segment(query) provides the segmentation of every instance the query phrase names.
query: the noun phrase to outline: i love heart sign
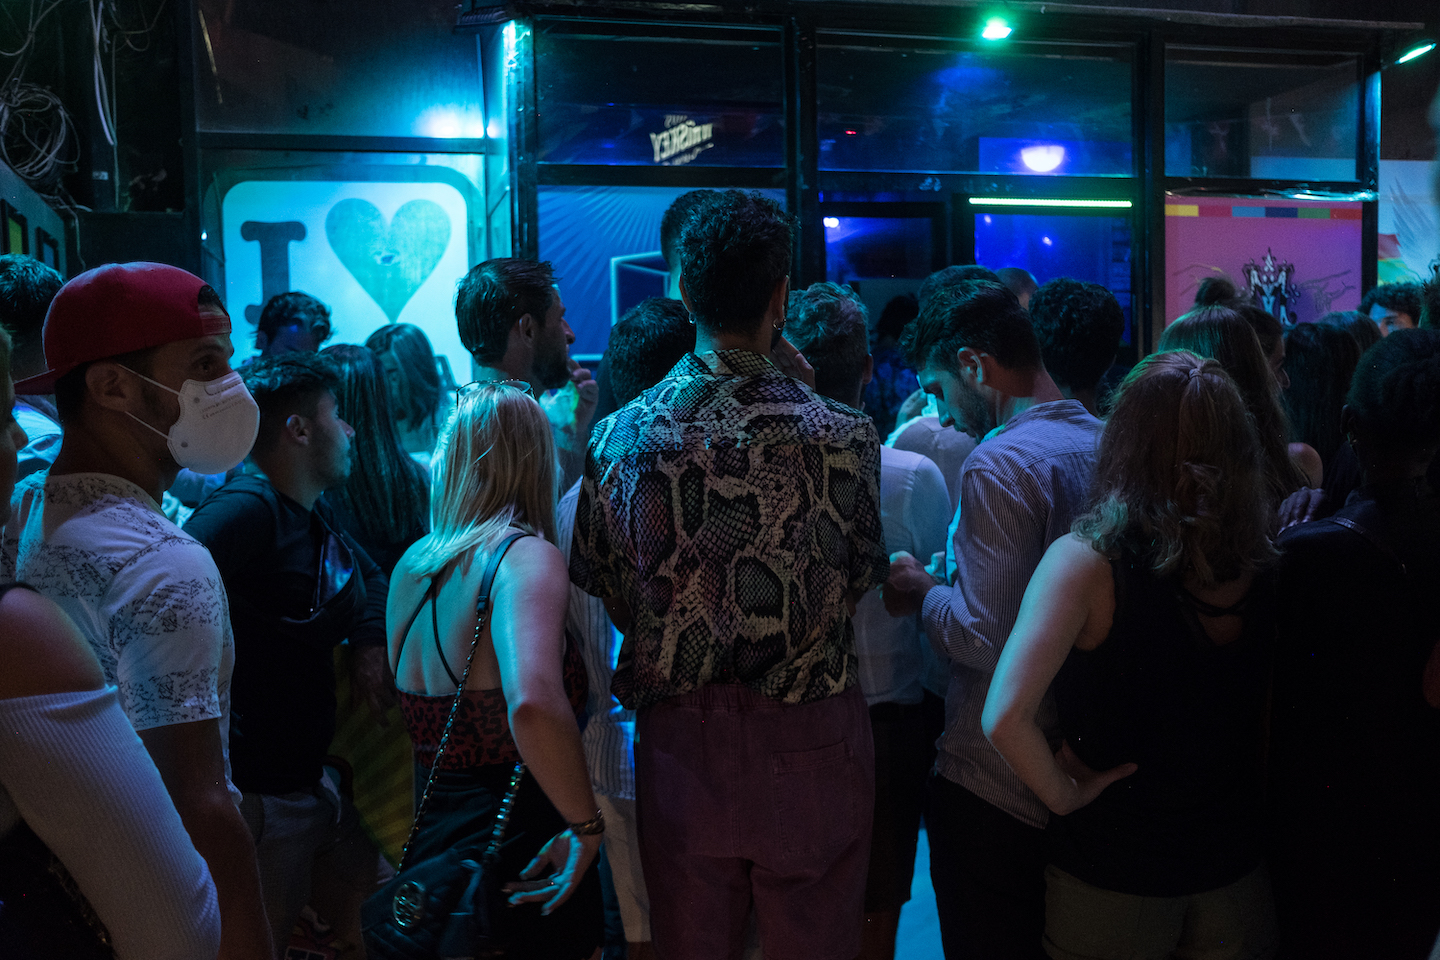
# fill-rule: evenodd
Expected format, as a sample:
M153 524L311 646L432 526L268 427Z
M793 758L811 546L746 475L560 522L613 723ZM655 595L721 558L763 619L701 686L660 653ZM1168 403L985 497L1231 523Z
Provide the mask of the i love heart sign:
M416 181L254 179L239 182L225 193L221 206L225 299L237 326L234 335L237 361L253 353L254 324L266 299L290 289L309 293L331 306L335 342L361 342L377 328L392 322L410 322L424 329L438 353L448 355L452 368L462 377L470 368L470 357L460 344L453 313L454 285L480 257L473 254L474 238L470 184ZM402 175L417 168L397 168Z

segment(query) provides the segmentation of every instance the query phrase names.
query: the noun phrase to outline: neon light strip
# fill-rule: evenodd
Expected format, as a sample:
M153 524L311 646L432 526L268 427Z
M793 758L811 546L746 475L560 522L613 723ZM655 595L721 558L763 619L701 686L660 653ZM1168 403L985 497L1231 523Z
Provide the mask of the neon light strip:
M1417 47L1411 50L1396 60L1396 64L1402 64L1415 59L1435 49L1437 44L1432 42Z
M990 206L1021 206L1087 208L1132 208L1132 202L1128 200L1060 199L1013 198L1003 197L971 197L968 202L973 205Z

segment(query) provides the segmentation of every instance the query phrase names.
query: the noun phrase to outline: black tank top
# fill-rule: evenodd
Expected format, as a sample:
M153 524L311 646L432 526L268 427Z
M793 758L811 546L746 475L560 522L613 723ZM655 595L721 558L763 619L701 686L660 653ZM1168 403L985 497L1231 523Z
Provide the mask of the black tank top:
M1051 863L1090 884L1117 892L1153 896L1177 896L1217 889L1250 873L1261 861L1263 715L1275 623L1272 579L1262 575L1234 611L1244 619L1239 637L1222 647L1209 639L1198 621L1197 608L1214 613L1171 581L1158 580L1145 565L1124 556L1111 564L1116 586L1116 615L1106 640L1094 651L1072 650L1052 686L1062 734L1076 754L1093 769L1104 770L1126 762L1138 763L1138 772L1109 786L1093 803L1069 815L1051 817L1048 833Z

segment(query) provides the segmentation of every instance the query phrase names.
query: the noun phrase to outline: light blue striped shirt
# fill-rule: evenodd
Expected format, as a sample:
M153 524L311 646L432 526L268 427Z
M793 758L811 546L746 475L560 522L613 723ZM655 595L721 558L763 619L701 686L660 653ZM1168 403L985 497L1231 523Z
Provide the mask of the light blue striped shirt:
M610 691L622 637L611 623L601 600L586 593L572 583L569 588L566 628L579 645L589 680L587 707L589 718L581 739L595 793L628 800L634 800L634 712L621 706ZM568 562L581 483L578 479L560 500L556 516L558 545Z
M1015 623L1028 582L1051 542L1066 534L1087 505L1101 425L1077 400L1040 403L1013 417L1003 428L988 435L965 461L961 481L961 501L954 524L953 548L956 573L952 584L931 588L924 601L921 615L933 648L950 662L950 683L946 698L946 724L935 766L940 774L1029 825L1044 828L1049 816L1045 806L1018 778L983 735L980 720L989 685L1001 651ZM1043 731L1054 732L1054 708L1047 695L1037 718Z

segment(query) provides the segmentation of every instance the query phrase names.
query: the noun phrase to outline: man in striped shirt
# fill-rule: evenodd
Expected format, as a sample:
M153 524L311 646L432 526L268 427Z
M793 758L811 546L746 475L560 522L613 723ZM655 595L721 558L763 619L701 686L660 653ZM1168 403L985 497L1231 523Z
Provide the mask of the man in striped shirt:
M637 831L633 749L635 712L622 706L609 690L622 637L613 627L602 601L571 584L565 629L578 641L590 680L587 723L582 739L593 787L608 827L603 846L621 916L629 960L649 960L655 956L650 942L649 901L642 872ZM651 297L627 312L612 329L604 360L617 407L622 407L661 380L695 345L695 328L682 301ZM569 557L581 487L579 479L560 500L556 518L558 546Z
M919 611L932 645L951 664L945 725L931 782L927 817L932 873L946 958L1040 958L1044 916L1043 835L1048 811L1010 769L982 734L980 717L996 662L1016 619L1026 586L1050 542L1065 534L1085 507L1101 425L1078 401L1065 399L1043 366L1039 345L1026 313L1012 293L999 284L981 281L947 288L928 300L902 340L925 390L938 398L943 420L981 441L964 464L953 542L957 573L952 583L937 582L916 558L897 553L883 591L888 612L899 617ZM1046 701L1040 716L1042 728L1053 729L1053 705Z

